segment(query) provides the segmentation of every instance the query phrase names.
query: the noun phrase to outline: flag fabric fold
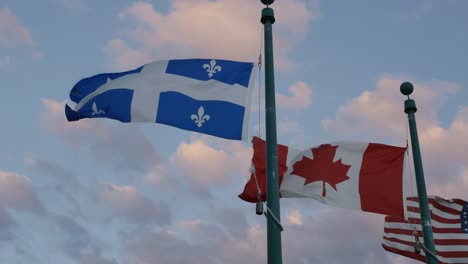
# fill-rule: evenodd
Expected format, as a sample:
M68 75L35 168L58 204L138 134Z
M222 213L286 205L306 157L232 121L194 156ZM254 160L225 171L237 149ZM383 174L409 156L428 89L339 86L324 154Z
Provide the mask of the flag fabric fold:
M294 197L311 198L327 204L339 207L389 215L404 216L403 193L403 172L406 148L374 143L348 142L337 142L313 147L302 151L278 144L278 158L280 189L280 197ZM239 198L249 202L256 202L258 193L255 177L264 195L266 191L265 150L265 142L258 138L253 138L254 155L252 160L255 176L253 172Z
M70 93L70 100L77 104L73 108L67 104L64 109L68 121L74 121L86 118L109 118L124 122L147 122L164 124L182 129L234 140L247 140L251 97L255 74L255 63L213 59L183 59L179 60L156 61L126 72L100 74L80 80L72 89Z
M432 228L434 241L438 263L442 264L449 263L468 264L468 203L460 199L454 199L446 200L436 196L428 197ZM415 243L414 230L416 230L419 241L423 242L418 197L409 197L407 200L407 209L408 213L407 221L403 218L388 215L385 219L384 233L382 246L387 251L425 262L426 260L424 249L419 253L415 253Z
M252 159L252 172L249 180L246 184L243 192L239 196L242 200L253 203L258 200L258 188L261 192L262 201L266 201L266 142L258 137L253 137L252 141L254 153ZM278 144L277 155L278 153L278 165L279 183L282 183L283 176L287 169L287 164L288 158L291 159L294 154L297 154L297 151L289 149L287 146Z

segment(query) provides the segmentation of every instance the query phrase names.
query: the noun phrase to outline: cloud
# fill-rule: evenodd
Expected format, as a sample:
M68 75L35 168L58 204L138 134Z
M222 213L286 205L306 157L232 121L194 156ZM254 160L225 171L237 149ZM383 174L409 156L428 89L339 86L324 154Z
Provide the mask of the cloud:
M79 224L72 218L68 216L61 215L57 215L54 219L57 225L65 236L65 240L61 242L61 246L66 254L75 259L79 259L83 251L92 247L92 240L87 230Z
M259 1L240 0L220 0L216 1L202 0L197 1L189 0L178 0L172 1L168 13L157 10L152 4L144 2L137 2L124 10L119 15L120 19L128 25L122 32L120 36L112 39L104 49L109 56L114 59L121 69L134 67L148 62L148 58L153 58L210 57L238 60L255 60L258 56L263 26L260 22L260 12L263 7ZM304 1L292 0L290 1L276 3L276 17L283 22L278 27L278 36L275 40L276 54L276 65L280 68L290 67L292 63L286 55L305 36L310 21L318 16L318 5L309 6Z
M464 106L460 106L453 120L447 128L436 125L422 132L420 138L425 176L427 177L428 192L433 195L437 195L448 198L461 198L467 200L466 190L468 187L466 168L468 168L468 158L466 154L468 147L468 143L465 139L468 134L468 107Z
M243 225L243 221L240 224L235 224L237 218L225 218L230 213L226 210L223 212L218 212L222 215L218 220L217 224L201 221L184 221L189 228L185 228L183 234L169 230L156 230L142 229L124 233L121 238L124 244L125 255L129 258L124 262L145 264L152 263L156 259L161 263L171 264L172 263L204 263L208 264L227 263L265 263L266 249L265 240L260 244L255 243L264 235L258 226ZM230 216L232 216L244 218L242 215L235 213ZM175 251L181 254L167 254ZM164 244L159 242L164 240ZM224 222L226 219L228 223Z
M216 223L199 220L183 220L184 230L183 234L169 230L140 229L124 233L121 238L124 244L125 255L130 259L125 262L150 263L157 259L162 263L252 263L266 263L267 257L266 225L263 217L260 218L262 224L254 224L246 221L245 212L234 210L234 213L228 213L231 208L214 212ZM391 264L396 257L384 251L381 246L381 241L383 230L383 216L323 206L324 210L311 210L301 209L302 225L288 224L282 234L283 263L342 263L346 261L351 264L374 263ZM184 254L166 254L175 250ZM309 204L309 208L316 207ZM304 210L309 214L303 214Z
M291 211L286 214L286 218L288 223L293 225L297 225L299 226L303 225L303 219L302 215L299 210L296 209Z
M392 263L389 258L390 254L386 253L381 246L381 240L383 229L383 216L348 210L333 208L326 206L323 210L318 213L303 217L303 225L288 225L283 233L283 245L284 259L289 263L388 263Z
M114 260L106 258L102 256L102 250L109 245L107 245L95 236L95 233L89 231L89 223L78 221L74 215L63 215L52 213L48 215L47 223L49 223L52 228L49 232L49 239L47 241L48 246L53 246L55 252L57 257L61 257L60 253L64 253L65 256L77 262L85 264L101 264L116 263Z
M166 166L162 165L157 165L147 171L143 177L144 183L148 183L161 189L168 190L173 193L177 193L181 191L182 184L179 180L174 177L170 177L168 174L168 170Z
M289 96L279 93L276 94L278 108L279 107L298 109L304 109L310 106L311 102L312 93L312 89L304 82L298 81L288 88L288 90L292 95Z
M192 190L203 196L210 195L207 193L209 187L226 185L232 176L247 175L247 170L250 164L250 156L248 147L244 146L238 142L230 142L223 140L212 140L204 136L192 139L190 143L183 142L179 144L175 153L171 158L173 164L182 170L184 176L188 177ZM218 147L210 145L216 145L215 141L218 143Z
M69 213L75 217L84 217L85 215L81 201L81 197L89 197L92 193L92 189L81 183L75 175L58 164L44 159L30 158L26 158L25 163L37 173L44 175L49 178L47 179L42 178L37 189L41 189L41 198L46 199L52 199L57 202L59 201L64 202L65 206L58 206L61 210L66 209ZM86 201L91 203L91 200Z
M186 175L190 177L197 184L213 184L225 182L228 168L226 166L229 156L226 152L212 148L200 139L197 139L189 143L182 142L177 149L174 158L174 163L183 170Z
M244 239L248 237L248 223L245 212L239 209L231 208L222 208L216 209L214 211L215 218L218 224L225 226L230 226L226 229L226 233L232 237L232 238L240 240Z
M13 47L17 45L22 45L33 46L34 42L32 38L30 33L27 28L23 26L15 14L7 7L0 8L0 46L8 48Z
M42 159L30 158L26 158L25 163L35 169L44 173L48 176L49 176L53 177L56 181L63 182L73 185L77 185L76 179L73 175L73 174L66 170L61 166L55 163Z
M142 224L148 223L152 224L153 223L164 225L170 223L171 219L170 210L166 204L162 202L157 203L148 197L145 196L138 192L136 188L132 186L120 186L109 183L105 183L100 185L99 195L104 207L110 209L111 213L116 217L120 217L125 220Z
M465 137L468 133L468 106L460 105L453 119L447 127L442 126L438 115L448 96L456 94L460 85L445 81L431 81L429 82L414 82L415 90L411 97L415 99L418 109L416 115L419 139L421 148L426 183L429 194L449 198L456 193L462 195L468 184L463 182L461 168L468 167L468 159L465 154L468 147ZM360 140L365 136L370 141L394 141L401 145L409 135L407 131L407 116L403 111L403 103L405 99L399 92L399 86L406 79L396 76L386 75L379 79L375 90L366 90L358 96L349 100L337 112L335 119L324 120L322 123L326 129L347 137L360 136ZM410 194L416 195L415 182ZM414 177L414 172L410 175Z
M116 171L126 173L132 172L139 173L145 173L159 163L159 156L152 143L146 136L139 127L134 124L131 126L127 124L113 122L109 120L103 120L87 119L76 122L67 122L64 112L64 108L65 102L60 102L48 99L41 99L44 108L40 114L40 121L42 126L48 131L62 136L65 141L74 147L79 148L88 145L90 152L89 158L93 159L98 164L110 164Z
M204 252L207 254L204 254L196 247L189 245L191 244L171 232L163 231L140 230L126 234L125 233L123 240L125 244L126 256L130 260L127 262L132 263L148 264L152 263L156 260L160 263L172 264L179 263L199 263L214 264L215 262L211 261L209 252Z
M0 208L10 208L19 210L23 210L35 213L43 213L44 209L41 203L36 194L32 189L30 180L28 177L10 172L0 171Z
M14 240L16 236L15 233L15 228L17 227L17 223L13 220L6 210L2 208L0 208L0 243L3 242L8 242Z
M322 124L326 129L342 135L367 135L371 134L383 137L398 138L405 138L407 124L407 117L403 110L405 97L399 92L399 85L411 77L389 75L385 75L378 79L375 90L367 90L361 93L360 95L349 100L342 106L338 109L335 119L322 120ZM444 81L431 81L429 82L413 82L415 89L412 97L416 99L418 108L417 117L418 126L423 132L437 123L437 114L438 110L446 100L447 95L452 94L460 87L456 84Z
M101 256L94 253L86 253L81 256L81 263L84 264L118 264L118 262L114 259L109 259Z

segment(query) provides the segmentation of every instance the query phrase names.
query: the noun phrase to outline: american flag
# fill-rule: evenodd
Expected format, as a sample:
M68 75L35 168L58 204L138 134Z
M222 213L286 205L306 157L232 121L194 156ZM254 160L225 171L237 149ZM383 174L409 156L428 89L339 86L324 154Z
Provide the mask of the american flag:
M455 199L447 200L434 196L428 198L429 206L431 214L432 229L436 252L439 263L449 263L468 264L468 203L460 199ZM423 242L419 206L417 197L407 198L407 220L398 217L386 216L385 221L383 243L382 245L385 250L425 262L425 252L421 249L420 253L415 253L415 241L414 230L416 230L419 241Z

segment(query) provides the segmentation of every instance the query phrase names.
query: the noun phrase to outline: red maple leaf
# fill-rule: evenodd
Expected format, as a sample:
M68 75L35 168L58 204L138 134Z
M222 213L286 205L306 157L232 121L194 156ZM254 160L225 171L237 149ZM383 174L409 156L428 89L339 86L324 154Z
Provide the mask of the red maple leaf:
M337 191L336 185L349 179L347 172L351 166L343 164L341 160L333 162L338 146L333 146L326 144L312 149L313 159L303 156L302 160L299 161L294 164L292 173L306 179L303 185L318 181L323 181L323 187L322 196L325 197L326 193L325 183L327 183Z

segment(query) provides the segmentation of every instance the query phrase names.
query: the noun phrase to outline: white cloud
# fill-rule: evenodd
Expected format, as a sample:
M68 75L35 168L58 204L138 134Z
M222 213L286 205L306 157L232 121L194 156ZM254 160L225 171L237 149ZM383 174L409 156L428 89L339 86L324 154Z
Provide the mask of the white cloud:
M26 45L31 46L35 44L28 29L22 25L17 16L7 7L0 8L0 46L7 47L13 47L16 45Z
M218 184L226 181L226 176L228 173L228 169L229 156L225 151L212 148L200 139L197 139L189 143L182 142L178 147L173 159L174 163L183 170L186 175L191 178L194 183L203 185L210 184Z
M232 142L222 143L220 148L216 149L200 138L196 138L189 143L181 142L172 158L173 163L180 168L181 168L185 175L190 178L191 182L197 187L204 186L212 186L226 183L231 175L242 175L246 174L250 163L249 159L250 157L248 148L237 142Z
M104 203L105 208L109 208L114 216L120 217L126 220L135 221L139 223L153 223L166 224L170 222L171 215L169 209L165 203L157 203L137 191L135 187L131 186L120 186L109 183L105 183L100 185L100 197Z
M299 109L304 109L310 106L312 97L312 89L305 83L301 81L298 81L288 88L288 90L292 95L285 95L280 93L276 93L277 103L279 107Z
M90 147L91 158L99 164L111 164L118 172L130 172L145 173L159 163L159 157L152 143L137 125L129 126L126 124L109 120L86 119L74 122L68 122L65 116L64 109L65 101L59 102L48 99L41 99L44 108L40 114L41 125L50 132L62 136L66 143L78 148L85 147Z
M44 209L38 198L36 194L32 189L30 180L28 177L9 172L4 171L0 171L0 208L9 208L25 210L37 213L43 212Z
M9 214L6 209L0 208L0 243L4 242L8 242L14 240L16 236L15 231L16 226L17 228L17 224L15 221Z
M127 262L150 263L156 259L165 263L205 263L209 264L222 263L266 263L267 257L266 224L259 224L245 223L240 218L242 225L236 225L236 220L246 214L243 212L236 217L232 217L221 218L216 224L202 221L194 220L182 221L190 228L184 229L183 235L169 230L137 230L123 234L124 248L129 259ZM284 263L342 263L346 261L350 263L375 263L390 264L394 258L391 254L384 251L381 246L381 241L383 229L383 216L327 207L327 209L308 217L303 217L303 225L288 225L282 233L282 254ZM184 254L166 254L176 249ZM157 241L166 241L161 244Z
M144 183L150 184L154 187L158 188L160 190L164 190L169 191L173 193L179 193L183 187L183 184L179 180L174 177L171 177L166 166L161 164L157 165L152 167L144 174L143 179Z
M354 134L371 133L383 136L402 139L406 137L407 116L404 112L404 104L405 98L399 91L400 84L407 80L401 76L386 75L378 79L375 90L366 90L356 97L349 100L342 106L338 109L335 119L322 120L322 125L327 129L335 132L338 134ZM458 89L458 85L453 83L441 81L432 81L423 83L417 82L413 82L416 91L411 95L416 101L418 109L417 116L418 127L421 131L425 131L437 123L437 113L439 108L446 100L446 95L453 93Z
M202 220L198 219L193 219L195 220L184 220L178 223L184 229L190 231L195 231L201 227L199 226L206 224Z
M130 22L132 26L124 29L121 36L111 40L104 49L119 64L118 68L128 68L146 63L152 58L206 57L214 57L237 60L256 60L259 51L263 25L260 22L260 14L263 7L259 1L241 0L220 0L216 1L202 0L174 0L167 14L157 10L152 4L138 1L120 13L119 17L128 24ZM278 68L286 68L292 66L287 54L297 42L304 38L310 21L317 16L318 5L307 8L307 4L299 0L291 0L291 1L275 3L277 19L282 21L278 28L275 44L277 56L276 61Z
M66 101L59 102L51 99L41 99L41 102L44 108L39 115L41 125L50 132L64 136L70 139L66 142L78 146L82 144L82 140L88 136L85 134L97 134L103 136L107 133L105 127L100 123L93 124L93 120L85 120L78 122L68 122L66 119L64 110Z
M144 176L144 180L150 183L157 185L157 184L161 184L167 172L167 168L166 167L162 165L158 165L153 168Z
M464 194L468 186L462 179L460 167L468 167L468 158L466 154L468 144L465 138L468 133L468 107L461 105L452 120L446 128L440 124L438 113L449 95L456 94L459 85L444 81L431 81L429 82L414 82L415 90L411 96L416 101L417 109L416 118L428 193L432 195L437 195L447 198L454 198L453 195L463 195L459 198L466 198ZM360 140L364 140L363 135L372 141L381 141L390 139L401 145L409 135L407 131L407 116L403 111L404 96L400 94L399 87L404 80L400 77L387 75L378 80L376 89L365 91L339 108L335 119L324 120L323 124L325 128L345 136L356 134L360 135ZM415 184L411 194L416 195Z
M303 225L303 219L302 215L299 210L296 209L296 210L289 211L286 215L287 222L290 224L295 225L299 225L297 226Z

